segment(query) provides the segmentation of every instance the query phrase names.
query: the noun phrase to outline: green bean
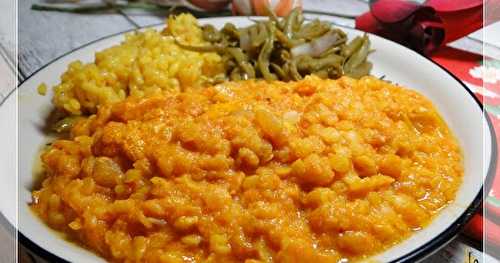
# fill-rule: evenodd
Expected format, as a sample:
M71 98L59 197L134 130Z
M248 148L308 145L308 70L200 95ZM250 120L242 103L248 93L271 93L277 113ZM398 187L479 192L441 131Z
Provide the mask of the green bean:
M262 45L268 37L268 34L267 29L265 24L259 21L257 31L258 32L253 38L251 43L252 48L256 48Z
M346 75L355 78L360 78L363 76L369 75L370 72L372 67L372 63L367 61L365 61L357 67L350 71L351 72L346 73Z
M270 56L273 49L273 45L275 37L274 36L275 27L273 23L268 23L267 26L269 36L266 40L259 54L257 63L260 71L265 80L274 80L278 77L274 74L269 71Z
M266 80L299 80L310 74L314 74L322 78L338 78L344 74L355 77L363 76L370 73L371 65L367 60L370 50L370 44L367 36L357 37L347 43L347 34L329 23L317 19L304 24L304 17L299 8L294 8L286 18L278 18L271 9L267 6L269 19L265 20L250 20L254 23L248 27L237 28L233 23L226 23L222 29L218 30L210 25L202 26L203 39L211 45L193 46L184 44L174 41L182 48L198 52L216 52L221 56L225 71L224 75L233 80L239 80L251 78L262 78ZM299 45L306 45L294 52L290 50Z
M231 71L231 72L230 76L231 80L236 81L238 81L242 79L241 76L240 71L238 67L237 67L235 68Z
M297 69L301 71L307 71L309 70L309 66L308 65L312 63L313 58L311 56L307 55L301 55L293 58L297 66Z
M284 47L288 48L292 48L293 46L292 42L291 41L281 30L277 29L275 32L276 36L276 38L280 44L281 43Z
M58 133L69 132L76 123L80 118L81 117L75 116L68 116L58 121L52 125L51 129L56 132Z
M234 24L230 23L226 23L223 28L222 31L224 33L234 39L239 39L240 37L240 32L237 27Z
M175 43L182 48L190 51L197 52L221 52L224 48L223 46L213 45L200 46L196 46L186 45L181 43L176 39L175 38Z
M281 61L281 62L286 63L288 61L290 61L292 56L291 55L289 51L285 49L281 49L279 52L279 57Z
M313 74L319 77L325 79L323 78L328 78L329 74L329 72L327 69L324 69L310 73Z
M293 60L289 62L289 72L293 80L297 81L302 79L302 77L298 71L296 62Z
M319 57L324 57L328 56L332 54L334 54L338 55L342 49L343 48L339 45L337 46L333 46L328 49L322 53L321 53Z
M226 52L223 52L221 56L222 60L227 68L231 69L235 67L236 65L232 56Z
M338 78L342 76L342 70L339 66L339 68L329 68L328 71L328 75L329 77L334 79Z
M300 11L300 8L296 7L298 8L294 8L286 18L283 30L283 32L289 39L293 37L293 32L294 25L297 19L297 17Z
M363 37L359 37L354 38L345 48L342 53L342 55L348 58L355 52L363 45Z
M341 36L341 38L343 38L347 40L347 34L343 31L338 28L332 28L331 30L335 31L337 34Z
M273 70L278 76L280 80L287 81L289 80L288 76L283 68L282 68L278 65L274 63L270 63L270 66Z
M227 52L235 59L240 68L244 73L247 79L248 78L255 78L255 72L253 67L249 61L248 63L248 58L246 54L239 48L227 48Z
M351 72L365 61L367 57L370 50L370 43L368 38L366 35L361 38L362 42L361 47L350 56L346 62L343 67L344 72Z
M296 15L296 20L293 27L294 32L296 32L300 30L304 21L304 17L302 12L298 12L297 17Z
M347 37L343 36L339 34L336 34L337 38L335 42L331 44L331 47L334 47L345 44L347 40Z
M271 39L267 39L264 44L258 57L258 66L261 73L266 80L275 80L276 76L269 71L269 61L270 55L272 51L273 46L273 42Z
M209 85L214 85L222 83L227 80L225 74L219 74L215 76L210 78L208 76L206 79L206 83L211 84Z
M315 20L303 26L300 30L295 33L294 37L298 39L302 39L311 40L320 36L321 36L327 32L332 28L329 24L323 23L318 20Z
M313 72L317 71L326 67L340 67L340 66L344 59L342 56L334 55L336 54L332 54L326 57L316 59L309 56L300 56L297 61L297 66L299 70L300 71L304 71Z
M216 42L220 41L222 37L219 31L215 29L215 27L211 25L205 25L202 27L203 37L204 39L210 42Z
M274 22L278 29L283 30L284 25L283 21L278 18L275 12L271 9L269 5L266 5L266 10L270 21Z

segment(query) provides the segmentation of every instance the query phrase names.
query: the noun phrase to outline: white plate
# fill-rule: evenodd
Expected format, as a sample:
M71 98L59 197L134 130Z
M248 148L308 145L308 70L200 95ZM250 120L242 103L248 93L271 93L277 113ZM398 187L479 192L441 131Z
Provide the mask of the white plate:
M459 230L478 206L481 200L483 180L489 170L494 169L496 157L496 143L489 122L483 116L481 107L470 91L452 75L430 60L402 46L374 35L370 35L371 42L376 51L369 56L374 65L372 74L376 76L385 75L387 79L419 91L432 100L458 139L464 151L465 173L462 187L458 191L455 202L446 207L427 228L416 233L405 241L378 255L373 257L381 262L395 261L413 261L420 259L449 241ZM76 59L85 62L93 61L95 52L119 43L124 39L123 33L96 41L57 59L37 72L19 86L19 182L18 186L19 202L18 213L20 238L24 245L52 260L59 258L74 262L102 262L103 259L84 249L63 240L33 215L28 206L31 201L31 185L33 181L33 165L38 157L38 151L47 139L39 129L44 123L44 118L51 107L50 98L54 95L50 92L44 97L38 95L36 90L38 85L44 81L49 87L59 83L59 76L65 71L68 64ZM3 215L12 223L16 220L15 209L7 194L15 191L15 168L12 164L0 167L2 182L0 186L0 208ZM200 22L220 26L229 21L243 27L251 22L245 17L222 18L200 19ZM15 96L10 96L0 108L0 118L16 116ZM4 148L16 146L11 136L1 136L0 143ZM345 28L350 38L363 33Z

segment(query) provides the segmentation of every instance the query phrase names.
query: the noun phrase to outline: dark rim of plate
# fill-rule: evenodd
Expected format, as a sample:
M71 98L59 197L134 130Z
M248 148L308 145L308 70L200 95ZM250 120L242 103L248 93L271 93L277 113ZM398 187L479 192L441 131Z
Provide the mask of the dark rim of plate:
M490 161L486 177L482 187L472 202L462 214L445 230L437 235L431 240L420 247L390 262L418 262L429 256L450 242L463 228L481 206L483 199L483 192L489 193L495 174L497 162L497 142L494 129L491 121L487 113L485 113L483 106L479 100L473 93L463 82L447 69L425 56L415 51L401 45L391 40L383 38L385 40L394 43L422 57L436 65L456 80L473 99L484 114L483 115L487 122L491 137L491 152ZM126 33L157 26L163 25L165 23L159 23L123 31L97 39L65 53L54 59L37 70L19 83L18 87L10 92L0 104L2 106L6 99L25 82L42 70L66 56L76 51L100 41ZM46 250L33 242L19 231L17 231L19 241L25 247L37 255L51 262L70 262ZM227 19L232 17L218 17L216 18L205 18L200 20ZM358 30L341 25L334 24L334 26L344 28L350 30ZM9 222L0 212L0 220ZM368 34L373 37L373 34ZM7 224L11 227L13 225Z

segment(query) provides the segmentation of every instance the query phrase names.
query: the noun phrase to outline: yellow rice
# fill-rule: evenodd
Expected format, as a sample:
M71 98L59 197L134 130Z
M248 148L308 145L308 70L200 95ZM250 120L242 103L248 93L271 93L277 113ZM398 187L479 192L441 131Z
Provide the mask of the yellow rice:
M184 50L175 44L175 38L184 43L192 45L199 45L206 44L203 39L201 30L198 26L195 18L187 13L174 17L170 17L167 21L167 28L162 32L152 29L148 29L143 32L134 32L126 35L125 40L120 44L96 53L94 62L86 64L80 61L76 61L70 64L66 72L62 75L60 84L54 87L54 95L53 102L57 108L62 109L71 114L95 113L99 105L117 102L125 99L128 95L139 96L164 90L182 90L187 87L199 87L204 85L207 79L223 72L223 64L220 56L214 53L200 53Z

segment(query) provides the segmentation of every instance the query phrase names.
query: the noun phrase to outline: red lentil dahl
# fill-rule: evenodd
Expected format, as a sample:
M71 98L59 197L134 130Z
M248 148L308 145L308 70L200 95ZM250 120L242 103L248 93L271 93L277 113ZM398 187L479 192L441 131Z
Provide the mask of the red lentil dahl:
M357 80L344 77L338 80L323 80L313 76L298 82L278 82L250 81L226 83L203 89L188 89L182 92L164 92L142 98L131 97L112 105L101 106L97 114L81 121L73 128L70 140L56 140L42 156L47 176L41 188L33 192L33 210L52 227L67 233L109 260L131 262L334 262L343 259L359 259L384 250L424 227L439 210L454 198L463 176L462 157L458 143L429 100L416 92L370 77Z

